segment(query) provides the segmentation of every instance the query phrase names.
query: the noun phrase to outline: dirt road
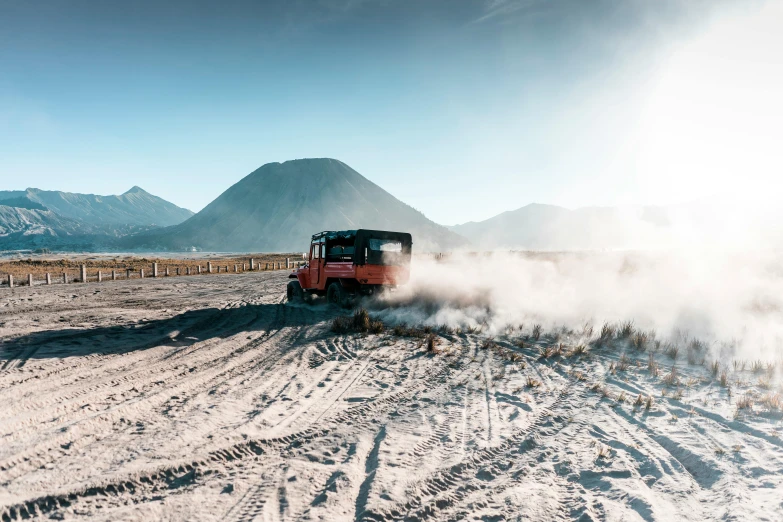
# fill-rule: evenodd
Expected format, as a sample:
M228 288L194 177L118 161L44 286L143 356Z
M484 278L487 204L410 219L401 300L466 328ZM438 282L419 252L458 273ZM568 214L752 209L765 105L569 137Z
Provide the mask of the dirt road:
M150 279L93 285L21 288L0 295L0 514L3 521L31 518L119 520L631 520L780 519L783 509L783 443L779 436L780 420L772 417L732 418L730 401L699 367L681 367L681 380L696 379L683 398L661 397L661 378L646 375L634 361L623 374L608 371L621 355L615 351L583 356L540 358L537 349L568 341L550 337L519 346L509 337L444 333L438 336L437 354L428 353L419 339L381 335L333 334L328 325L337 312L324 306L295 306L284 303L285 273L252 273L201 278ZM637 395L656 397L651 409L631 404Z

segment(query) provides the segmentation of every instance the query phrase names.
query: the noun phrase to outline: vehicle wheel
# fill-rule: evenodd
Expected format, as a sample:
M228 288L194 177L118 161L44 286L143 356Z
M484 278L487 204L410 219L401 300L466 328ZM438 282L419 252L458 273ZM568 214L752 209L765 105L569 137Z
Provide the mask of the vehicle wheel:
M342 286L339 282L335 282L330 284L327 291L327 302L335 305L339 307L344 307L346 302L346 293Z
M301 302L303 299L303 291L299 282L295 280L289 282L287 286L287 300L290 302Z

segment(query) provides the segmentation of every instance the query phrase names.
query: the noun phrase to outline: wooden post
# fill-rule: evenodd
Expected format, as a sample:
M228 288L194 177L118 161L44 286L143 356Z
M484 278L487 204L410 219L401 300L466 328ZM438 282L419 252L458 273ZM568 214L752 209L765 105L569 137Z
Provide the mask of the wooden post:
M170 276L170 273L169 266L166 266L165 269L165 276Z
M131 269L126 269L126 279L130 280L131 278Z
M179 276L180 274L180 269L178 266L176 269L176 275Z
M246 270L246 265L244 262L242 266L242 270L244 273L247 269Z
M253 271L255 270L255 261L252 257L250 260L250 270Z
M51 274L47 272L46 275L46 285L51 285L52 283L51 278Z
M288 258L286 258L286 269L289 269L290 267L290 259Z
M102 282L102 272L99 270L97 274L97 280L98 282Z
M189 266L187 267L186 268L186 275L191 275L191 267Z
M202 273L202 268L199 264L198 269L197 271L199 275L200 274Z
M14 282L13 275L9 274L8 277L8 282L9 288L13 288L14 286Z
M158 263L156 262L155 261L152 265L152 276L156 278L158 277Z
M28 286L33 287L33 276L32 274L28 274Z
M212 273L212 264L213 263L209 262L207 264L207 271L208 273Z
M269 264L268 261L265 265L265 270L269 270Z
M225 266L225 272L228 273L229 269L229 267L227 266Z
M66 272L63 272L62 277L64 285L68 283L67 274Z
M144 279L144 269L142 269L144 268L140 269L140 278Z
M116 270L113 269L111 273L112 281L116 281L117 277Z
M86 265L82 264L80 267L80 276L81 282L86 283L87 281L87 276Z

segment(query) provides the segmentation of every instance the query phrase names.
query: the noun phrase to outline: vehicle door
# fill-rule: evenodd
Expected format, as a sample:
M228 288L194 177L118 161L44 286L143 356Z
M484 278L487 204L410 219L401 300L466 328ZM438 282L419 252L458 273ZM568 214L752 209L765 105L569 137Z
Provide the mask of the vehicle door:
M312 286L318 286L320 278L320 273L322 269L322 243L318 242L313 242L311 246L309 269L310 282Z

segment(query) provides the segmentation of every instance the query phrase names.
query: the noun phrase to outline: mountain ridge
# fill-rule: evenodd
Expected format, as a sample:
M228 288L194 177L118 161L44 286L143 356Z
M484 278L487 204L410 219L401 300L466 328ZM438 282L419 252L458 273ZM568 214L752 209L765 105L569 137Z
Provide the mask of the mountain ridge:
M297 251L305 249L312 234L318 231L361 228L396 229L412 232L418 249L446 249L464 245L466 241L446 228L431 221L423 214L398 199L342 162L332 158L308 158L265 164L235 183L193 217L179 225L129 238L126 243L135 248L192 249L218 251Z

